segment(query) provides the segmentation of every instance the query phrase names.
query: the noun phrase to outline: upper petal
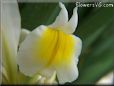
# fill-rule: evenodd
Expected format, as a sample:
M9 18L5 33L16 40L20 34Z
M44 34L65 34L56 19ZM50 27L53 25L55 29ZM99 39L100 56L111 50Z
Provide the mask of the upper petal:
M63 5L60 1L59 3L59 7L60 5L61 10L59 14L53 24L49 25L49 27L57 28L58 27L64 26L68 21L68 14L67 10L64 5L64 3Z
M65 27L66 31L66 33L69 33L70 34L74 32L77 26L78 22L78 16L77 11L77 7L75 7L73 11L73 14L71 18L68 22Z

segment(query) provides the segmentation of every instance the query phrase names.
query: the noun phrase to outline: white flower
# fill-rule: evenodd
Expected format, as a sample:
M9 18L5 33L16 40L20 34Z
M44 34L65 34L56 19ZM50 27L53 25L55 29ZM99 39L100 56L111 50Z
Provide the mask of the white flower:
M78 57L80 54L82 46L82 43L80 39L76 36L72 35L72 34L75 30L77 26L78 18L77 11L77 7L74 8L73 13L73 14L70 20L68 22L68 15L67 11L65 7L62 3L59 3L59 5L61 9L60 13L57 17L54 23L48 26L42 25L33 30L32 32L28 34L24 41L20 44L20 46L18 54L18 62L19 68L21 72L28 76L33 76L38 73L39 74L43 75L41 76L51 77L51 75L55 72L57 73L57 77L60 83L62 84L66 82L71 82L77 79L78 75L78 70L77 65L78 61Z
M4 67L7 76L5 78L7 77L8 81L8 83L12 83L12 84L17 82L17 65L16 60L18 45L21 28L20 21L20 16L18 6L17 1L15 0L8 2L8 0L2 0L1 3L1 31L0 33L2 34L0 34L2 42L2 46L0 48L2 47L2 67ZM3 69L2 72L3 73L4 73Z

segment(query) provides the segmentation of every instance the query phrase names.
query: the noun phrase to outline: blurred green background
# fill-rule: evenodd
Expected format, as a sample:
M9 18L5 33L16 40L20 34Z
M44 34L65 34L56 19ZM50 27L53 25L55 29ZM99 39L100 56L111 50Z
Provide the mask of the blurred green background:
M107 7L109 8L100 7L96 8L90 7L83 8L85 7L81 7L78 9L79 21L76 31L73 33L82 39L83 43L83 47L82 52L79 58L79 62L78 66L79 70L79 76L77 80L72 83L81 84L93 84L95 83L102 77L113 70L113 62L114 58L113 51L114 51L112 47L113 47L114 42L113 38L114 24L114 13L113 11L114 7ZM33 30L34 29L40 25L46 25L50 24L54 21L60 10L58 3L19 3L19 7L21 15L22 21L22 28L25 28L29 30ZM74 7L75 7L75 3L64 3L67 9L69 14L69 18L72 16L72 12Z

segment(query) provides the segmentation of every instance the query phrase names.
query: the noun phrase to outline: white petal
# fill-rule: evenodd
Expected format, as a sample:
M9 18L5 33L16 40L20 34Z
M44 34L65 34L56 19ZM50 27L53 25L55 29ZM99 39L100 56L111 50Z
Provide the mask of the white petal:
M68 13L64 5L64 3L63 5L60 1L59 3L59 7L60 5L61 10L54 23L48 26L51 27L55 28L63 26L68 22Z
M74 55L76 63L78 63L78 58L81 52L82 48L82 40L78 37L74 35L73 36L75 40L75 55Z
M18 7L17 0L15 0L7 2L9 0L5 1L7 0L1 0L1 32L2 36L1 34L2 38L2 59L3 57L2 61L4 66L7 70L8 74L11 74L13 76L9 79L13 81L11 82L15 81L16 77L17 67L16 59L18 46L20 31L21 30L20 26L21 28L20 21L20 16ZM11 75L7 75L9 76Z
M37 40L38 42L38 39L42 36L42 32L47 29L46 28L46 27L42 25L40 26L31 32L25 39L21 44L19 50L18 57L18 61L17 59L19 67L19 68L21 72L28 76L32 76L37 73L39 72L40 73L41 68L44 68L42 67L46 64L41 62L41 61L34 59L35 57L33 55L34 52L36 52L34 49L35 46L33 45L37 45L35 44Z
M19 45L23 40L24 42L24 40L30 32L29 30L25 29L21 29L20 40L19 41Z
M3 33L2 34L7 41L7 43L10 45L7 47L13 48L14 46L14 49L17 49L17 46L19 41L20 27L21 27L20 22L20 17L17 1L16 0L10 1L12 2L8 2L6 1L5 3L5 0L2 0L2 2L1 7L2 5L1 14L1 21L2 29Z
M53 69L48 67L49 68L46 68L40 71L39 73L43 76L48 78L52 77L52 76L54 72L54 70Z
M70 65L69 63L69 67L67 66L66 65L61 67L61 69L57 69L57 75L59 82L59 83L64 84L66 82L71 82L77 79L78 75L78 70L77 66L78 62L78 58L81 52L82 46L82 42L80 38L74 35L71 35L74 37L75 41L75 53L73 57L73 59L71 63Z
M1 62L0 62L0 85L2 83L2 69L1 69ZM1 59L1 58L0 58ZM1 61L1 60L0 60Z
M63 84L67 82L71 82L77 79L78 75L78 69L76 63L75 65L75 61L71 61L73 62L68 66L65 65L63 66L59 69L57 69L57 76L60 84ZM74 59L73 58L73 60L74 60Z
M73 14L71 18L67 24L65 30L66 28L66 32L70 34L74 32L77 26L78 22L78 16L77 11L77 7L75 7L73 11Z

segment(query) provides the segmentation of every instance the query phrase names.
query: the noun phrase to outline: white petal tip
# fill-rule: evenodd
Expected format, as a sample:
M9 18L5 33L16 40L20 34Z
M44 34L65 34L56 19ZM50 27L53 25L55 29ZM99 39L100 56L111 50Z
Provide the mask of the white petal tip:
M77 12L78 8L79 7L75 7L73 11L75 14Z
M68 21L68 14L67 9L66 9L64 4L61 2L59 2L59 6L61 10L60 11L60 12L53 23L50 25L48 26L50 27L59 28L57 27L65 26Z
M64 8L64 4L61 2L59 2L59 6L62 8Z
M29 34L31 32L29 30L25 29L22 28L22 33L25 34Z

